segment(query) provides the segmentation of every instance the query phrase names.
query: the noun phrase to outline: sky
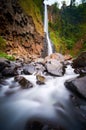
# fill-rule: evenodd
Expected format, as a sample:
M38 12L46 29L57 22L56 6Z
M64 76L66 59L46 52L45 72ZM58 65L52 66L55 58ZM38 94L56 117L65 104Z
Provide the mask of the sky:
M44 3L48 4L46 5L51 5L55 3L56 2L60 3L59 4L59 7L61 7L61 4L63 0L44 0ZM67 5L71 4L70 3L70 0L65 0ZM76 0L76 1L79 5L80 1L80 0Z

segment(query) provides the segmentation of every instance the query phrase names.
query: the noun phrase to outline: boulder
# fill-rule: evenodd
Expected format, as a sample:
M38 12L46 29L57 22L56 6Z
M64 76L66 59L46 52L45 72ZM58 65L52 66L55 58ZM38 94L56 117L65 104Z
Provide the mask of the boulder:
M36 75L36 79L37 79L36 83L40 85L45 84L45 80L46 80L44 76L38 75Z
M64 56L62 54L58 53L54 53L46 57L45 58L45 62L51 59L54 59L59 61L62 62L64 61Z
M9 67L5 67L3 71L2 72L2 76L8 77L12 76L16 76L18 73L17 72L17 68L13 66Z
M6 60L8 59L0 58L0 71L2 71L5 67L9 67L10 65L10 61Z
M67 54L65 55L64 56L64 60L66 61L67 60L71 60L72 58L72 56L68 54Z
M86 52L82 52L77 58L73 60L72 67L75 68L75 73L82 74L86 74Z
M38 74L44 73L46 70L45 66L43 65L45 64L39 63L35 63L35 72Z
M23 88L24 89L28 88L32 88L33 86L33 84L28 80L22 76L19 76L19 75L15 77L14 80L15 81L19 83L22 89Z
M65 86L70 90L75 93L78 94L78 95L83 97L86 98L86 76L82 77L81 77L71 80L65 82Z
M73 68L75 68L86 67L86 52L82 52L77 58L73 60L73 65L72 63Z
M54 76L63 76L65 72L65 66L64 66L62 62L61 64L61 62L54 59L52 59L50 60L45 63L45 67L46 67L48 73Z
M23 69L23 73L29 75L33 74L35 72L35 68L33 64L28 64L30 65L25 65Z

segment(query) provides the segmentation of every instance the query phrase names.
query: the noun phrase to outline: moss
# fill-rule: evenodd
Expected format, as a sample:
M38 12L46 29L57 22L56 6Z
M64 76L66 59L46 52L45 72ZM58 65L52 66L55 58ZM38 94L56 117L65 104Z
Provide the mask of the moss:
M26 13L30 16L32 16L36 29L39 33L43 35L43 31L42 22L42 18L39 6L36 5L38 4L34 4L36 3L32 0L19 0L19 2L22 8L24 9L25 13Z
M14 57L3 52L0 52L0 56L1 58L5 58L9 60L14 61L16 59Z
M4 49L6 46L6 42L4 38L0 36L0 50Z

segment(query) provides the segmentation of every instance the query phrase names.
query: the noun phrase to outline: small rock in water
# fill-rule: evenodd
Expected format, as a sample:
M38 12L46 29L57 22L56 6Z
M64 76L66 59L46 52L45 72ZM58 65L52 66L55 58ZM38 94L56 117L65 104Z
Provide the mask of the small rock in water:
M17 76L13 79L16 81L22 86L20 87L24 89L27 88L32 88L33 86L33 84L28 80L22 76Z
M38 75L36 75L37 82L36 83L40 85L45 84L45 80L46 80L44 76Z

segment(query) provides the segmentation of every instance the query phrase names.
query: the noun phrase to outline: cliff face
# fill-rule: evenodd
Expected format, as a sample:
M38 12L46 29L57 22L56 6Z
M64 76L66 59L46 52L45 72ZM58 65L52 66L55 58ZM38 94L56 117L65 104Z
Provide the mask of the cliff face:
M2 36L5 40L6 38L6 49L5 51L9 54L14 55L16 57L22 57L26 59L30 57L35 56L40 57L43 49L43 31L40 31L42 32L37 31L37 28L35 24L34 19L30 14L26 13L21 6L20 1L16 0L0 0L0 36ZM39 23L41 28L43 29L42 23ZM33 11L35 11L34 9ZM39 28L38 29L39 31Z

